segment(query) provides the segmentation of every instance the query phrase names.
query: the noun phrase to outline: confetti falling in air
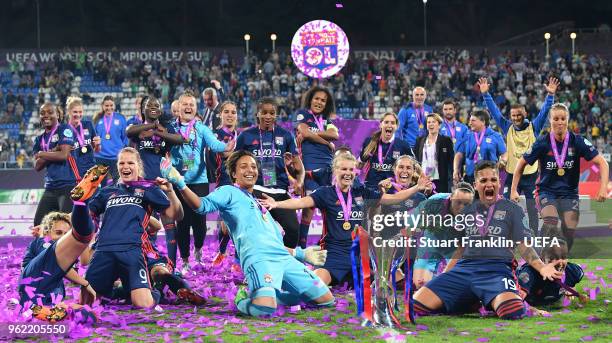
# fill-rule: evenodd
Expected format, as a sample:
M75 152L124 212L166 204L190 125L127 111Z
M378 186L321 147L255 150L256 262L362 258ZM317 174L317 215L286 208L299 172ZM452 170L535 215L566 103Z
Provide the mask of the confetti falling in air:
M343 8L343 4L339 3L336 3L336 8Z

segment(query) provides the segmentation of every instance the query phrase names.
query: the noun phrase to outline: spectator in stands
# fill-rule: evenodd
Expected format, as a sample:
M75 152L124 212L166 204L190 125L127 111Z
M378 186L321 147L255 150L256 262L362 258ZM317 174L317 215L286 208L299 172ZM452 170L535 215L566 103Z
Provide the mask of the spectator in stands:
M110 171L114 184L119 180L119 174L117 168L117 156L123 147L127 146L128 142L126 130L127 124L125 117L121 114L115 112L115 104L112 96L108 95L103 98L102 105L102 110L94 116L93 121L96 131L101 137L101 147L100 151L95 153L96 163L110 167Z

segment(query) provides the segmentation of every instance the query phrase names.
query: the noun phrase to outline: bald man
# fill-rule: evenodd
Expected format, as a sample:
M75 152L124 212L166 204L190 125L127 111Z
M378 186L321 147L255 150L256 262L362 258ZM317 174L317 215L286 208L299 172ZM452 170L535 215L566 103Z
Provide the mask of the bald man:
M399 113L399 128L396 133L396 137L403 139L414 149L416 144L417 137L427 134L425 123L426 116L433 111L431 106L424 103L427 95L425 88L419 86L414 88L412 92L413 102L409 103L406 107L402 108Z

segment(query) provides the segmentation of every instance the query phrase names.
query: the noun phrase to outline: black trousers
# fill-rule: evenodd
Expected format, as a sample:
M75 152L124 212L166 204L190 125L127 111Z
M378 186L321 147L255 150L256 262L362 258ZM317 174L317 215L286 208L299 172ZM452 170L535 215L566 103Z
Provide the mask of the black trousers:
M281 209L276 208L270 211L272 216L281 226L285 232L283 239L285 247L294 248L297 246L299 239L299 224L295 210ZM290 199L289 195L285 193L281 194L265 193L272 198L277 201L281 201ZM254 196L257 198L263 198L262 193L264 193L258 190L254 190Z
M34 226L40 225L44 216L53 211L58 211L67 213L71 213L73 203L70 197L70 192L73 187L65 187L67 188L55 189L45 189L37 208L34 219Z
M184 200L179 190L175 186L175 191L183 207L184 213L184 218L180 221L177 222L176 235L177 244L180 252L181 258L186 259L190 256L190 228L193 228L194 243L195 249L202 249L206 235L206 216L196 213ZM208 195L209 191L209 184L189 184L188 187L197 195L201 197Z

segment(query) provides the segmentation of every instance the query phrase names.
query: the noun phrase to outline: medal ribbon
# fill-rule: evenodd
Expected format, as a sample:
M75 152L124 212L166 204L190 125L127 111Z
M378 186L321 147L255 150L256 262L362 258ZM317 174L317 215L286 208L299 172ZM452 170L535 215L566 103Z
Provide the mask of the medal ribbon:
M384 156L384 158L382 154L382 146L384 143L381 139L378 145L378 160L380 164L383 164L387 157L390 151L392 150L394 142L394 141L393 137L390 142L390 144Z
M473 132L476 143L477 144L476 151L473 158L474 162L477 162L479 158L478 157L478 151L482 142L483 141L486 129L483 129L479 135L478 136L476 132Z
M493 215L497 203L501 198L498 194L496 202L490 207L489 207L487 215L487 219L483 226L478 226L479 231L481 235L482 236L486 236L488 227Z
M242 188L236 183L235 183L232 185L240 190L255 203L261 212L264 217L267 212L268 212L267 208L266 208L259 203L255 197L251 193L246 190Z
M41 142L40 142L42 150L45 151L49 151L49 147L51 143L52 138L56 132L59 125L60 124L56 124L50 132L49 136L48 134L48 138L45 142L44 135L44 133L41 137Z
M454 121L451 129L451 126L447 120L444 120L445 128L446 126L447 130L450 134L452 139L454 140L456 135L456 124Z
M343 213L344 221L349 223L352 206L352 197L351 190L349 187L347 200L346 202L338 184L337 186L336 184L335 188L340 204L343 210Z
M322 116L318 116L314 114L310 109L309 112L312 115L319 130L320 131L322 132L326 130L324 130L323 120Z
M564 164L568 149L569 137L569 132L566 132L564 139L562 150L560 155L558 151L556 141L552 132L550 132L549 136L550 138L551 146L557 166L558 169L563 169Z
M78 126L79 130L70 123L69 124L69 125L75 133L77 139L81 148L85 146L84 141L84 134L81 121L80 121Z
M105 130L107 135L110 135L111 124L112 122L112 116L114 115L110 114L112 115L104 115L104 118L103 116Z

